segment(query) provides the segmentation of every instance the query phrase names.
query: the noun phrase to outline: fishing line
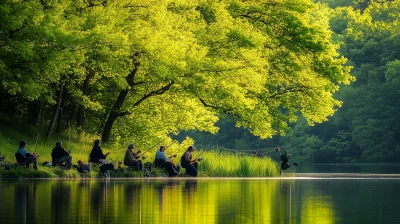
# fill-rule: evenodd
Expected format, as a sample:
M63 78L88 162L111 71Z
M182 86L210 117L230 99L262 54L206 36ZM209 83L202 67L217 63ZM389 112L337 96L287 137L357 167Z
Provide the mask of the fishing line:
M71 154L70 146L71 132L70 119L69 121L69 133L68 148L68 153Z
M38 142L39 136L39 131L36 139L35 148L35 150L34 151L36 156Z

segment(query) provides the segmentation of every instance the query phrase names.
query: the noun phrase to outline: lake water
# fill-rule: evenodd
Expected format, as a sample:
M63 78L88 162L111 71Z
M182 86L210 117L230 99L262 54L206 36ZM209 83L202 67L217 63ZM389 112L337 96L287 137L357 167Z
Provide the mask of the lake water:
M10 223L268 223L311 224L348 223L400 223L400 201L396 194L400 186L400 175L357 174L345 171L333 178L331 173L310 174L307 169L305 173L297 173L297 177L289 177L265 179L219 179L215 178L205 179L169 179L97 180L6 181L0 182L0 224Z

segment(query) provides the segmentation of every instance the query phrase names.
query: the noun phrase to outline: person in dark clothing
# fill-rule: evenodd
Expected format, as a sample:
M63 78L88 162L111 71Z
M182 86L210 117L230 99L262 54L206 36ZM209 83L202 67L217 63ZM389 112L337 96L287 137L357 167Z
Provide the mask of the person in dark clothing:
M103 154L103 152L100 146L101 146L101 144L100 140L95 140L93 149L92 150L89 157L91 157L90 158L89 162L98 163L102 163L102 160L106 160L107 156L111 153L109 152L105 153L107 154Z
M34 153L32 154L28 152L26 148L27 144L26 141L21 141L18 148L17 153L21 154L25 159L28 165L26 166L28 167L30 163L33 163L33 167L36 171L38 169L37 165L38 165L37 157L39 157Z
M118 171L115 169L113 164L108 162L106 159L110 152L108 152L105 154L103 154L103 152L100 146L101 146L101 144L100 140L95 140L93 149L92 150L89 157L90 157L89 162L97 163L101 163L102 164L100 167L100 172L106 177L108 177L109 176L107 172L109 170L113 170L116 172Z
M62 148L62 143L63 142L60 141L56 142L56 147L52 150L52 154L51 152L53 166L56 166L65 162L66 164L66 168L69 169L71 168L72 164L72 156L68 155L70 154L63 149L65 148Z
M198 175L198 165L197 161L199 160L192 160L192 153L196 148L193 146L189 146L186 152L182 155L181 160L181 166L186 169L185 174L195 177Z
M283 151L283 153L282 153L280 158L281 162L281 170L285 170L291 167L292 166L296 166L300 164L296 162L295 162L291 164L288 163L290 155L287 151Z
M170 177L179 175L180 171L180 167L179 165L175 166L172 159L178 155L173 155L169 157L168 158L165 154L166 147L164 146L160 146L160 148L156 153L154 164L157 167L164 168L168 173Z
M143 165L140 159L139 158L139 153L142 151L138 150L137 152L134 152L135 146L134 144L130 144L127 149L124 159L124 165L129 167L133 167L137 170L143 171Z

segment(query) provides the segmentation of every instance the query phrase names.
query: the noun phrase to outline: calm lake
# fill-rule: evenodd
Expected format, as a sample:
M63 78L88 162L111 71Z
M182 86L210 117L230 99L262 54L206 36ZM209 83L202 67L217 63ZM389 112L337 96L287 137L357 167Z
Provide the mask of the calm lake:
M387 167L392 175L380 175L358 174L345 171L333 178L325 171L318 174L304 174L298 171L295 178L289 177L266 179L219 179L215 178L183 179L168 179L96 180L4 181L0 182L0 223L156 223L302 223L306 224L345 223L400 223L400 201L396 194L400 186L400 175L393 175L392 169L400 168L400 166L395 165ZM308 168L304 165L303 169L319 170L318 166ZM332 165L332 169L338 171L337 165Z

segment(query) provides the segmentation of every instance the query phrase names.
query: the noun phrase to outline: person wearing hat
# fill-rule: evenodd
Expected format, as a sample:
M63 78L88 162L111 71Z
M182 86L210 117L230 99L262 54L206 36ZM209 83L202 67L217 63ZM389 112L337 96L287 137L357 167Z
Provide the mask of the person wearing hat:
M192 160L192 152L197 149L193 146L189 146L186 152L182 155L181 160L181 166L186 169L185 174L195 177L198 175L198 165L197 160Z
M137 152L134 152L135 146L134 144L130 144L127 149L124 159L124 165L129 167L133 167L137 170L143 170L143 165L141 161L140 159L139 161L139 156L138 154L142 151L138 150Z
M176 166L173 162L172 158L176 157L178 155L174 155L167 157L165 154L166 147L163 144L158 151L156 153L155 160L154 164L156 167L165 168L168 173L170 177L179 175L180 171L180 166L178 165Z
M62 149L62 143L61 141L57 141L56 144L55 148L52 150L52 154L51 152L53 166L57 166L59 164L66 163L66 168L69 169L71 168L72 164L72 156L70 156L68 152L67 153L63 147Z
M27 149L26 148L27 144L26 141L21 141L18 148L17 153L21 154L26 160L29 167L30 162L31 163L33 163L33 167L36 171L38 169L37 164L38 166L37 157L35 153L33 154L29 153Z

